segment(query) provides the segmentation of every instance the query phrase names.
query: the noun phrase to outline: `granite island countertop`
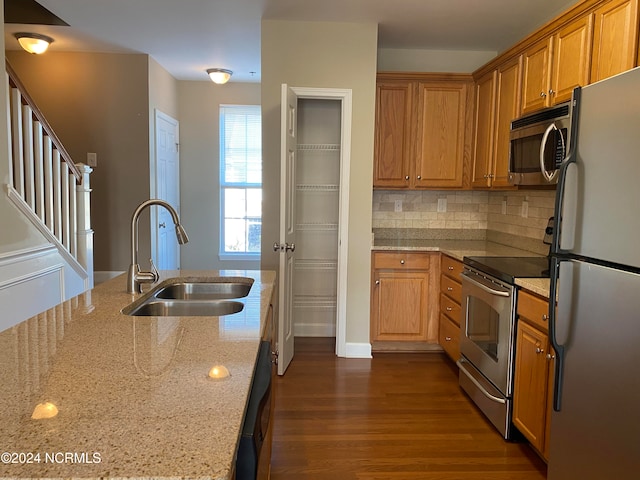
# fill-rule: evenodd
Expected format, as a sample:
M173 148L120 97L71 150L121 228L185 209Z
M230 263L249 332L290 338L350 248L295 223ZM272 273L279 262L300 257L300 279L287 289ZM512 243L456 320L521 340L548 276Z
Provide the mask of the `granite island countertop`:
M529 251L485 240L455 240L433 239L380 239L376 238L372 247L372 251L404 251L441 252L463 262L464 256L541 256ZM550 280L546 279L516 278L516 285L531 291L545 298L549 298Z
M133 317L121 313L121 309L141 296L126 293L126 275L120 276L0 333L0 367L2 374L0 421L0 452L4 452L0 466L0 477L61 478L173 478L226 479L230 477L260 341L274 288L275 272L238 270L212 271L183 271L161 271L161 281L180 276L247 276L255 280L241 313L217 317ZM57 417L32 420L34 407L42 402L51 402L59 408ZM212 380L207 375L210 368L217 364L226 365L231 375L223 380Z

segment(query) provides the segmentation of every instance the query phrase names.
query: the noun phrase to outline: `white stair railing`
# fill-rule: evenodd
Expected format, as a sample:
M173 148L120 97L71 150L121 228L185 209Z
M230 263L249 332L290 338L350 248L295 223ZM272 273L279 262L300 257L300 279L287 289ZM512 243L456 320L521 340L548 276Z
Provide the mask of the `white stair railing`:
M87 287L93 286L93 233L90 223L90 196L89 175L93 169L83 164L75 164L44 116L27 92L8 62L6 66L9 87L10 129L9 141L12 158L9 165L10 183L7 187L8 195L57 247L77 271L87 278Z

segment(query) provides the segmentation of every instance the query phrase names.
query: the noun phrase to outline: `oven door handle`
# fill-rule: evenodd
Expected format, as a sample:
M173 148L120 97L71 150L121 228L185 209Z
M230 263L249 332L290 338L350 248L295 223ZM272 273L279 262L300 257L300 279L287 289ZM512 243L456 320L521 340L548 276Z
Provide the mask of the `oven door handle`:
M456 363L462 373L463 372L468 378L480 391L483 394L489 399L498 403L505 404L507 400L495 396L490 393L468 372L464 366L464 360L458 360Z
M510 297L510 291L506 290L497 290L491 286L484 284L481 280L477 280L465 272L461 275L466 278L469 282L487 292L494 295L505 297Z

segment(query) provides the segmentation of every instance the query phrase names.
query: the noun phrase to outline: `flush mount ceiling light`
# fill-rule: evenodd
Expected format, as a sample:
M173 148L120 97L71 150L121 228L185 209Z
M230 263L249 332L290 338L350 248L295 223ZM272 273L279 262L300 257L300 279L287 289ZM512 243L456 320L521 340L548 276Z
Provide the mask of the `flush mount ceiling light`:
M41 34L20 32L15 34L15 36L23 49L32 54L43 54L54 40L50 37Z
M230 78L233 73L231 70L216 68L212 68L205 70L213 82L217 84L223 84L227 82Z

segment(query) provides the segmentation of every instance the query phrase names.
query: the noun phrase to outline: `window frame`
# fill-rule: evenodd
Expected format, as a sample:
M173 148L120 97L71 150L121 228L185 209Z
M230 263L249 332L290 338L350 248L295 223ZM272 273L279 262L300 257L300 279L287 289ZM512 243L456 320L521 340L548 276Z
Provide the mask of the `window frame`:
M225 175L225 167L227 166L225 154L226 147L225 138L225 116L228 112L224 110L243 109L253 109L257 110L260 121L260 135L261 133L261 105L233 104L219 104L219 111L219 194L220 204L219 213L220 217L219 224L219 247L218 256L220 260L246 260L253 261L260 260L261 256L261 251L253 252L241 251L237 252L231 251L226 251L225 232L226 234L225 226L227 218L225 214L226 203L225 202L225 194L228 189L243 189L247 192L252 189L258 189L262 194L262 175L260 175L260 182L249 182L245 180L244 182L227 182ZM243 219L247 225L251 218L256 218L248 215L246 206ZM262 173L262 148L260 143L260 173ZM262 233L262 208L260 208L260 233ZM250 150L245 147L245 151ZM255 152L256 148L251 150Z

